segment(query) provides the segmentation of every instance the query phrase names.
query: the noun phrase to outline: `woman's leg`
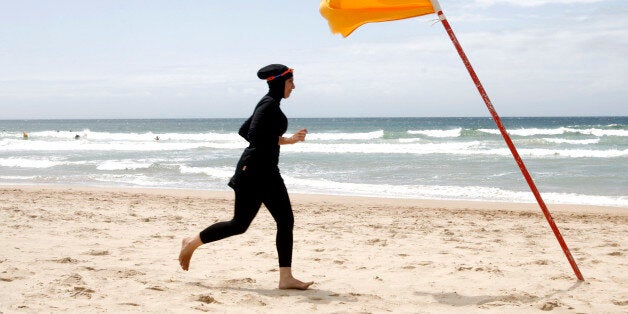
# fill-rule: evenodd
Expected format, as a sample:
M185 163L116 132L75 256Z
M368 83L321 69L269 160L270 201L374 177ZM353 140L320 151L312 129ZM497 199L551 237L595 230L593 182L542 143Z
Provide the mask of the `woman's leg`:
M263 202L271 214L275 221L277 226L276 241L276 246L278 254L280 267L291 267L293 244L293 236L294 218L287 190L281 178L269 180L264 193Z
M212 225L200 232L200 238L203 244L216 241L235 235L241 234L245 232L258 212L262 202L255 194L255 193L244 190L235 190L235 198L234 215L231 221L227 221L219 222Z
M303 282L293 277L291 270L291 265L293 245L293 236L294 218L287 190L280 176L270 181L264 194L263 202L270 212L276 222L277 226L276 245L278 253L280 270L279 289L296 289L305 290L314 282Z
M259 210L262 201L251 192L242 190L235 190L234 218L230 221L218 222L208 227L196 235L189 237L183 239L179 259L180 264L183 270L188 270L191 257L196 249L203 244L219 240L231 236L244 233L248 228Z

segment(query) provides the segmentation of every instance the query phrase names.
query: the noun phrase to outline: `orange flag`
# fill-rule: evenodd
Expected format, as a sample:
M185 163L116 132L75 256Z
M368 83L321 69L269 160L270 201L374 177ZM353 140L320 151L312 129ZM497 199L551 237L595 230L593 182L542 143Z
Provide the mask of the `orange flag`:
M430 0L322 0L320 4L320 12L322 16L326 18L333 33L339 33L346 37L360 26L366 23L379 22L404 19L428 14L435 13L435 8Z
M437 0L322 0L320 6L320 14L326 18L333 33L339 33L346 37L359 27L365 23L391 21L435 13L437 14L459 54L487 107L509 148L521 171L552 229L576 276L580 281L584 279L579 269L538 190L507 132L495 110L488 96L455 35L443 13Z

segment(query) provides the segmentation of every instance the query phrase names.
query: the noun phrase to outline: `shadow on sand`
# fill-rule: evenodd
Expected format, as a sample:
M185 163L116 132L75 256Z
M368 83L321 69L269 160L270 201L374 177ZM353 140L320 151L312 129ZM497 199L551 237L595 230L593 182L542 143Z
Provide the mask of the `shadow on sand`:
M515 293L496 296L490 295L467 296L459 294L456 292L441 293L423 292L419 291L415 292L415 295L420 296L431 296L439 303L457 307L472 305L482 305L493 302L512 303L532 303L543 299L547 299L558 293L574 290L581 285L584 281L578 281L568 288L563 290L556 290L545 296L541 297L531 294L523 292L524 293Z
M363 295L356 293L343 293L343 294L331 291L313 288L306 290L283 290L276 288L271 289L255 288L240 287L228 285L210 285L200 282L190 282L189 285L200 287L211 290L229 290L239 292L247 292L273 298L284 297L299 297L303 299L298 302L306 302L316 304L328 304L333 302L340 303L357 302L359 297Z

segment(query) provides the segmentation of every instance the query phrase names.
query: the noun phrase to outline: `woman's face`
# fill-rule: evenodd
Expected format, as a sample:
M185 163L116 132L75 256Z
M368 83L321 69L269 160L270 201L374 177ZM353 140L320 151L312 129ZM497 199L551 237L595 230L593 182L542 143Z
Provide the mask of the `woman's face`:
M294 78L293 76L285 81L284 96L284 98L288 98L293 90L295 89Z

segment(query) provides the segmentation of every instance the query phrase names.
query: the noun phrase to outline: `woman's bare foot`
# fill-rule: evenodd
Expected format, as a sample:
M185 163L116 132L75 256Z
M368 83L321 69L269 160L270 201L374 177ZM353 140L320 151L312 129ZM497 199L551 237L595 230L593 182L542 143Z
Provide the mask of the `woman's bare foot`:
M278 288L281 289L292 289L305 290L309 288L313 283L312 281L308 282L303 282L293 277L291 271L291 267L280 267L280 278Z
M189 269L190 260L194 252L199 246L203 244L201 240L199 235L191 237L187 237L182 240L182 245L179 257L179 260L181 268L186 271Z

